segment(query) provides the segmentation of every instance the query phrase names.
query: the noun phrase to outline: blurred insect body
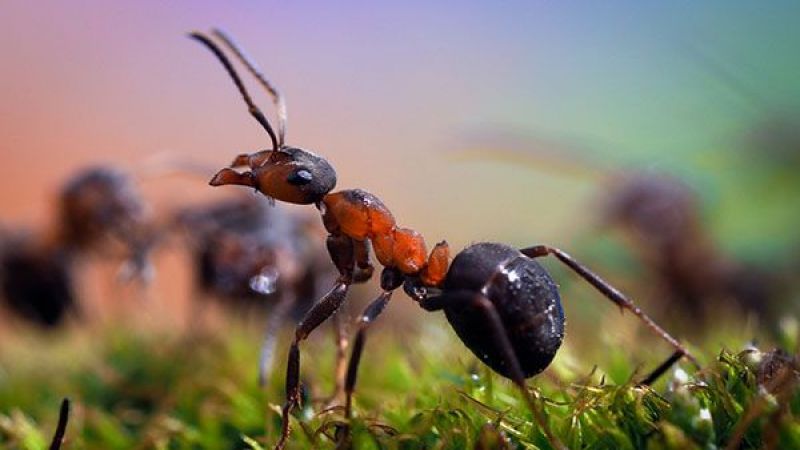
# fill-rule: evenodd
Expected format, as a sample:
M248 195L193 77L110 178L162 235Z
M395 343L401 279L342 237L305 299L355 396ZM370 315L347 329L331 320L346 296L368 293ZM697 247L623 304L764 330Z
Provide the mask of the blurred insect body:
M380 278L382 292L361 314L347 373L345 414L349 418L352 412L352 395L368 328L388 304L394 291L400 287L426 311L442 310L459 337L478 358L498 373L510 379L519 387L535 417L557 447L562 447L549 432L534 399L525 387L525 379L546 369L560 346L564 336L564 318L557 286L548 273L533 259L551 255L569 267L619 307L635 314L682 355L691 356L685 348L656 324L620 292L561 250L543 244L519 250L500 243L477 243L463 250L450 262L447 242L439 242L428 255L424 238L414 230L399 227L389 209L374 194L358 189L331 192L336 184L336 172L325 159L306 150L285 145L285 104L279 93L229 39L218 30L212 34L234 53L272 97L279 109L277 133L259 108L255 105L230 61L211 38L201 33L190 34L215 54L235 83L251 114L268 133L273 148L254 153L238 155L230 166L219 171L209 183L214 186L234 184L251 187L272 199L289 203L315 205L329 234L327 242L329 255L340 274L333 288L313 305L298 324L289 353L282 433L276 448L284 448L289 434L289 416L300 402L299 369L300 357L299 344L345 302L350 285L368 280L374 271L370 258L371 247L383 268Z
M262 385L270 369L276 334L281 324L289 317L299 317L321 293L321 287L329 283L334 277L327 261L320 257L322 237L307 219L288 214L283 209L272 207L250 195L223 200L216 203L188 208L178 213L176 221L189 239L195 276L195 283L202 297L217 299L225 305L246 313L255 311L260 315L269 314L259 369L259 379Z
M41 242L36 236L29 233L20 232L6 237L0 257L2 295L8 310L28 321L46 327L52 327L61 323L67 315L77 311L72 269L73 256L62 247L46 242Z
M680 313L680 320L688 316L695 322L703 322L712 308L724 304L726 308L734 305L744 311L754 312L763 317L767 317L775 296L776 281L758 269L730 259L715 245L708 229L703 223L699 203L695 193L677 179L661 175L636 173L620 179L613 185L603 211L603 223L626 230L634 242L632 246L656 277L667 310ZM680 310L676 311L674 305L681 305Z
M108 256L118 253L122 246L122 259L126 265L126 275L146 278L150 271L147 257L151 242L145 207L129 179L122 173L110 168L96 167L79 172L66 183L58 196L56 228L43 233L7 232L0 253L0 272L2 279L2 294L9 309L34 322L47 327L58 325L69 313L77 311L78 306L73 278L75 265L81 257L92 251L99 251Z
M284 273L283 277L294 278L297 270L294 258L301 251L299 239L290 224L291 219L279 210L272 211L258 202L244 197L186 209L180 212L178 220L191 243L197 283L202 291L228 302L242 302L253 305L264 305L263 301L253 301L253 297L275 293L278 273ZM280 258L276 255L280 252L288 253L288 257ZM283 264L282 271L274 268L279 264Z
M543 164L561 174L575 176L603 186L601 194L594 199L599 226L622 231L626 243L650 274L659 293L653 296L661 301L662 311L658 315L669 316L676 323L692 324L686 331L703 329L695 325L703 322L714 308L722 305L729 309L734 306L763 318L769 317L776 301L779 282L777 278L754 266L737 261L726 255L715 243L708 226L704 222L700 199L696 192L678 178L662 172L640 169L620 169L608 166L608 160L599 161L571 146L540 140L505 136L501 138L489 138L485 144L493 152L461 151L458 156L504 161L517 166L526 165L541 169ZM472 139L481 141L480 136Z

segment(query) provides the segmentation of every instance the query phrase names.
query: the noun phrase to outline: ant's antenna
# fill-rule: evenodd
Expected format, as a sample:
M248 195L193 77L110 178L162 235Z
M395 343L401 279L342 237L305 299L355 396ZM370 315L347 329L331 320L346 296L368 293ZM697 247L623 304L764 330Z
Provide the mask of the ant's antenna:
M270 83L259 69L238 45L226 33L219 29L214 29L211 34L223 42L272 97L277 110L278 124L278 142L281 148L285 143L285 138L287 123L287 112L286 103L284 98L274 85Z
M277 137L269 122L260 109L255 105L247 91L239 76L228 59L217 45L207 37L201 33L197 32L191 32L189 37L198 41L205 45L217 57L224 67L240 92L247 106L250 113L268 133L272 142L273 150L279 150L279 146Z

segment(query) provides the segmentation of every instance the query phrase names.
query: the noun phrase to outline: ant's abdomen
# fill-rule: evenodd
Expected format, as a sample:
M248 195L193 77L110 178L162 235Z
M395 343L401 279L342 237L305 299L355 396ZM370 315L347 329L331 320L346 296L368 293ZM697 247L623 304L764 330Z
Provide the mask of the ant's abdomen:
M557 286L543 267L514 248L497 243L480 243L468 247L455 257L443 285L443 296L450 297L444 310L448 320L465 345L484 363L503 376L510 377L508 365L501 350L491 336L495 333L484 311L474 301L475 295L483 295L491 301L498 313L526 378L537 374L549 365L563 341L565 320Z

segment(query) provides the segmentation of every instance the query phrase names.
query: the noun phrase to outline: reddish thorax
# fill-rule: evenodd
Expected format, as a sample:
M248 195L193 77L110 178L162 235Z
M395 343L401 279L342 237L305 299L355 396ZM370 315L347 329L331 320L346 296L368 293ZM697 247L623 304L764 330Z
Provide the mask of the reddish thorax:
M428 286L440 286L448 270L449 251L446 242L438 243L428 257L426 244L421 234L411 229L398 227L393 216L387 207L374 195L359 189L340 191L326 195L323 199L323 220L328 231L333 234L343 234L357 241L371 240L376 257L382 266L396 268L406 275L419 275L422 282Z

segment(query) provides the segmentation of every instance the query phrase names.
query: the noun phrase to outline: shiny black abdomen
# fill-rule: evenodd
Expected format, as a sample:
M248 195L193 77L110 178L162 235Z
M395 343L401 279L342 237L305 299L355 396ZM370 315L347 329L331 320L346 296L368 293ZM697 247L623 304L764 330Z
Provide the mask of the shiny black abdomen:
M547 367L555 355L563 340L565 318L556 284L542 266L512 247L495 243L479 243L466 248L454 258L444 283L443 297L447 298L445 313L448 320L465 345L482 361L501 375L510 377L506 362L492 337L493 332L485 313L471 301L475 295L483 293L494 305L502 321L526 378L539 373Z

